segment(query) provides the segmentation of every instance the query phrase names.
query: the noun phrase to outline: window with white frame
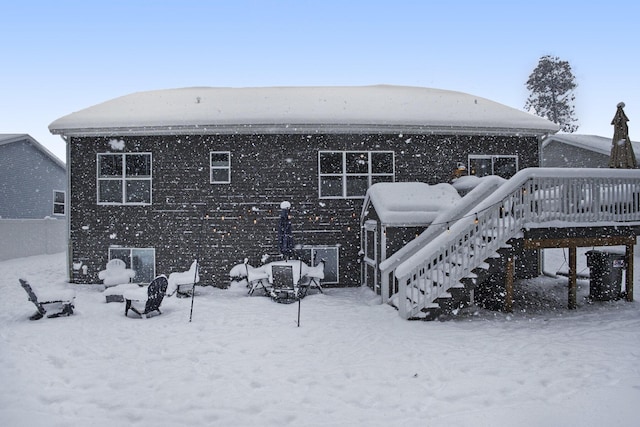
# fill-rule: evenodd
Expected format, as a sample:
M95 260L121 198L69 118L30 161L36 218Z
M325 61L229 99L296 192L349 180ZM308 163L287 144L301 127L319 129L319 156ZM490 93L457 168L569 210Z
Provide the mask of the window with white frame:
M231 156L230 152L227 151L223 152L210 152L210 184L227 184L231 182L231 164L230 160Z
M379 182L394 182L394 151L320 151L318 155L319 171L319 198L364 198L367 190L372 184Z
M468 155L468 166L469 174L481 177L489 175L496 175L507 179L513 176L518 170L518 155Z
M146 205L151 204L152 198L152 158L151 153L125 153L121 154L103 153L97 153L97 199L99 204L113 204Z
M134 270L136 274L133 281L139 283L150 283L155 277L155 249L151 248L125 248L117 247L115 248L109 248L109 259L120 259L124 261L127 268Z
M64 191L54 190L53 193L53 215L65 215L65 201L66 197Z

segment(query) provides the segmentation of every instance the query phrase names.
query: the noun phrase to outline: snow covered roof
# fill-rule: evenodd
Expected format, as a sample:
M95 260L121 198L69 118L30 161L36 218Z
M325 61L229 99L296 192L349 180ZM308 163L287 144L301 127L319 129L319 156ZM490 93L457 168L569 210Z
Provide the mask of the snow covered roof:
M418 182L395 182L391 183L377 183L368 188L363 206L366 210L369 205L369 200L375 209L382 224L396 226L413 226L430 224L441 211L448 208L455 202L461 198L452 185L444 183L434 185Z
M572 134L556 134L546 138L543 142L543 148L553 142L557 142L581 148L605 155L609 156L611 152L612 141L612 137L603 137L594 135ZM631 141L631 143L635 154L640 162L640 143Z
M0 145L6 145L11 143L20 142L26 142L34 147L55 163L57 165L64 170L66 170L66 166L64 162L36 140L28 134L0 134Z
M221 87L197 87L139 92L113 99L57 119L49 125L51 133L72 136L177 134L292 133L367 133L405 132L457 134L503 134L540 135L558 132L558 126L543 118L482 98L459 92L419 87L376 85L370 86L225 88Z

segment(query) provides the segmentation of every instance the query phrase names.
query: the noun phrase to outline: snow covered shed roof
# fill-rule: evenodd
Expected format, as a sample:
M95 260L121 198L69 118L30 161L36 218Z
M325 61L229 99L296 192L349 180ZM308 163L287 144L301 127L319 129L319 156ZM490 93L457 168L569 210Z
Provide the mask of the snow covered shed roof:
M398 131L424 133L473 134L541 135L558 132L558 126L543 118L482 98L459 92L419 87L377 85L371 86L225 88L221 87L198 87L140 92L122 96L59 118L49 125L51 133L70 136L92 136L174 134L297 133L382 133Z
M370 203L375 209L381 223L388 226L411 226L428 225L436 218L441 211L450 207L461 198L453 186L446 183L431 185L419 182L394 182L390 183L375 183L367 191L363 205L363 218L365 217Z

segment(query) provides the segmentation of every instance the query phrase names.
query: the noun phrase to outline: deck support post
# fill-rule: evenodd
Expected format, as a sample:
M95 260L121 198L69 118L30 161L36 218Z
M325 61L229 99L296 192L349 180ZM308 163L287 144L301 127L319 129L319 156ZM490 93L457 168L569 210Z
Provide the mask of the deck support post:
M633 301L633 287L634 265L634 244L627 244L626 249L626 258L625 262L626 264L626 274L625 291L625 295L626 301L631 302Z
M570 246L569 249L569 272L568 295L568 309L577 309L577 300L576 302L577 294L577 253L576 246Z
M505 294L504 311L509 313L513 312L513 303L514 281L515 268L514 261L514 257L511 255L507 257L506 267L505 290Z

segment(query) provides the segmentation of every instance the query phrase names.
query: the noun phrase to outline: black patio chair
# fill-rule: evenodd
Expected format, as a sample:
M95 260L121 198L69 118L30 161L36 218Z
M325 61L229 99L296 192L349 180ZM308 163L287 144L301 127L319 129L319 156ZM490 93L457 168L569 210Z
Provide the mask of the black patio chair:
M138 290L126 291L123 296L126 302L125 307L125 316L128 316L129 309L141 317L148 317L149 314L156 311L161 315L160 307L166 292L168 285L168 281L166 275L160 275L153 280L149 285ZM144 303L144 309L136 307L136 303L140 304Z
M273 281L270 293L273 300L279 303L292 303L298 300L297 292L294 281L293 271L293 267L289 265L274 265L272 268L272 279Z

